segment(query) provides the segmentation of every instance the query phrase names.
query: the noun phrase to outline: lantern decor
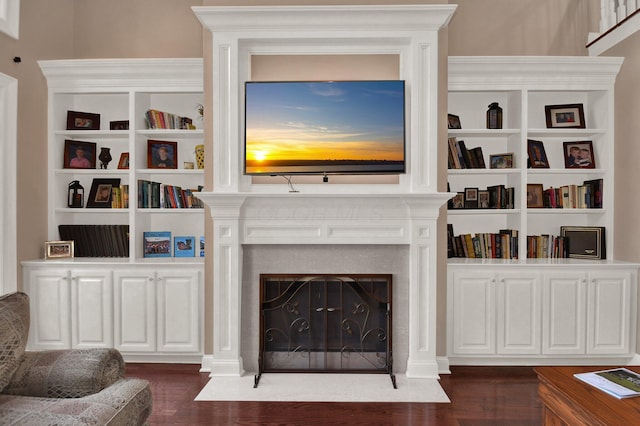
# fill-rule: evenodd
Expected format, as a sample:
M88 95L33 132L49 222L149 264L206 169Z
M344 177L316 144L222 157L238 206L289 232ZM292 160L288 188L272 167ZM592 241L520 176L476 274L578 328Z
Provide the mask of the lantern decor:
M78 180L70 182L68 189L68 208L80 208L84 207L84 189Z
M110 153L110 148L102 147L100 153L98 157L100 161L100 168L103 169L107 169L109 163L112 159L112 157Z
M502 108L495 102L490 104L486 116L486 121L487 129L502 129Z

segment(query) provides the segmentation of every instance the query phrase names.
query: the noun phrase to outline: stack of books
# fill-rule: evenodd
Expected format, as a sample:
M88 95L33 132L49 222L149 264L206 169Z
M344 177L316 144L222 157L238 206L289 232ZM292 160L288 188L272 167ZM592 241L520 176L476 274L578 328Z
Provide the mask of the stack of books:
M148 129L176 129L193 130L196 128L192 123L192 119L187 117L182 117L178 115L153 109L148 109L145 114L145 119Z

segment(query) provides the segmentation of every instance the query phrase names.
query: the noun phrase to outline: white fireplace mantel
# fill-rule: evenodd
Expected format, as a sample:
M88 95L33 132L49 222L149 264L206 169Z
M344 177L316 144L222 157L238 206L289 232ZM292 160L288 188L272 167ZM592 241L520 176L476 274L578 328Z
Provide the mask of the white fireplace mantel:
M441 208L453 194L437 192L438 144L438 44L439 30L448 24L456 5L343 6L194 7L193 11L206 29L212 33L212 72L204 78L211 81L212 166L213 191L198 195L210 208L214 240L206 244L213 256L213 355L203 358L203 369L214 375L242 375L241 335L243 247L248 245L311 244L330 247L335 244L367 245L400 244L409 246L409 304L400 308L408 311L407 377L437 378L436 335L437 222ZM299 193L289 193L286 184L255 185L251 177L243 174L244 140L243 114L244 82L251 80L251 55L316 55L320 54L396 54L399 58L399 78L405 81L407 103L406 140L407 173L399 176L398 183L373 185L359 184L298 185Z

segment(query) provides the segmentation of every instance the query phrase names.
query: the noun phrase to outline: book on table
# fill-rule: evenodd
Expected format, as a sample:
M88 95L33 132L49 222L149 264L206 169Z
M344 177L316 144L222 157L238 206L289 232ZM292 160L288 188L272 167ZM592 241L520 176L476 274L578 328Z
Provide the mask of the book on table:
M616 368L612 369L583 373L578 373L574 374L575 377L619 399L631 397L640 396L640 374L625 368Z

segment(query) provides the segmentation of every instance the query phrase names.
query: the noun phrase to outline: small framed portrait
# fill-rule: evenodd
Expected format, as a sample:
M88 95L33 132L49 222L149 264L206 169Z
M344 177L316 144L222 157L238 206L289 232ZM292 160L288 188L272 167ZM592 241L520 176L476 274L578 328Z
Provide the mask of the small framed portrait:
M464 192L457 192L455 196L454 196L452 200L451 207L453 209L463 209L464 207Z
M63 168L78 169L96 169L96 143L73 140L65 140Z
M118 169L129 169L129 152L123 152L120 157L118 165Z
M546 153L544 147L543 142L534 140L528 140L528 164L530 168L549 168L549 164Z
M110 121L110 130L129 130L129 120L121 120L119 121Z
M118 188L120 184L120 179L118 178L113 179L99 178L94 178L90 192L86 205L87 208L111 208L112 192L113 188Z
M490 169L505 169L514 167L514 153L512 152L510 153L506 153L500 154L490 155Z
M549 105L545 106L546 124L548 128L585 128L585 122L583 104L568 104L564 105Z
M67 130L100 130L100 116L99 114L83 112L73 111L67 111Z
M592 141L577 141L573 142L563 142L565 161L565 168L595 168L595 153L594 153Z
M479 208L478 199L478 192L479 192L478 188L465 188L464 193L464 208L469 209L475 209Z
M195 248L196 242L195 237L191 236L175 236L174 239L174 257L195 257Z
M543 197L543 184L527 184L527 208L544 208Z
M74 258L74 240L68 241L49 241L45 242L45 259L53 259Z
M461 129L461 124L459 116L452 114L448 114L448 129Z
M571 258L600 260L601 259L606 259L605 227L585 226L561 226L561 236L568 239L568 257Z
M488 190L479 190L478 193L478 208L483 209L489 209L490 207L490 194Z
M178 160L177 147L177 142L153 140L148 140L148 168L153 169L177 169Z

